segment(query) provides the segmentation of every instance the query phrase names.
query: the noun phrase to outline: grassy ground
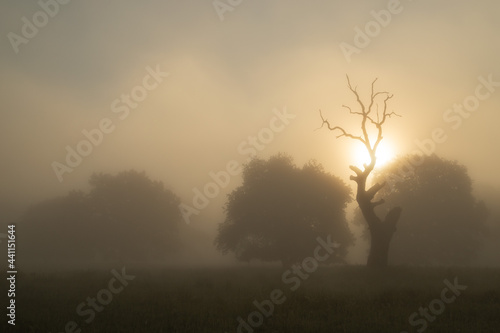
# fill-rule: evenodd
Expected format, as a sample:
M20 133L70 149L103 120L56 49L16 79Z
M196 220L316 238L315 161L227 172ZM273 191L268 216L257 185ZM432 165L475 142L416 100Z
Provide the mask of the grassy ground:
M258 310L253 303L269 299L274 288L282 291L282 304L274 305L273 313L268 317L262 314L262 324L240 328L240 332L381 332L415 332L419 329L426 332L500 332L500 269L447 268L392 268L385 272L369 272L363 267L344 267L320 268L304 280L300 279L284 281L282 276L286 268L248 268L241 269L219 268L201 269L127 270L127 274L136 276L122 291L115 294L110 302L87 323L91 314L79 315L76 308L89 297L95 297L101 289L107 289L112 275L110 271L49 274L18 274L16 301L16 332L27 332L100 332L238 332L238 316L248 322L248 315ZM412 326L409 322L410 315L440 298L446 279L453 283L455 279L467 288L438 315L430 321L419 315L415 320L422 320ZM0 331L10 331L4 313ZM254 313L253 318L258 321L260 315ZM75 321L76 328L71 327L70 321ZM293 292L290 287L298 287ZM92 309L86 305L83 309Z

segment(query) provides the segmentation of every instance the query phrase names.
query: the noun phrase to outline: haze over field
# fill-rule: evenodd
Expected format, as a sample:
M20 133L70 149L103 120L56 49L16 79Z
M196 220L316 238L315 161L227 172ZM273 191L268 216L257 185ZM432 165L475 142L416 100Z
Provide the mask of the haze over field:
M7 274L2 284L0 332L247 332L401 332L499 333L500 275L500 130L500 2L496 0L360 0L271 0L139 0L51 0L19 1L0 1L0 270Z
M368 98L372 81L378 77L377 88L395 94L389 108L403 117L391 119L384 128L383 153L385 162L418 149L436 152L439 156L465 164L479 197L485 197L486 190L496 193L500 187L500 158L498 152L500 113L500 43L498 37L500 4L495 0L467 1L374 1L349 2L345 1L243 1L237 6L216 7L212 1L94 1L62 3L37 31L24 26L42 8L37 2L4 1L0 5L0 30L3 36L0 52L1 89L0 148L2 152L0 180L0 204L7 223L18 216L27 205L64 194L73 189L88 190L88 179L94 172L115 173L131 169L143 171L153 180L161 180L188 205L193 205L194 189L200 189L213 180L209 173L225 170L232 159L242 165L255 153L264 160L280 152L289 153L299 167L313 158L354 189L348 166L364 161L358 144L325 130L316 130L321 124L318 109L333 123L357 132L360 124L341 105L355 106L355 102L346 85L346 73L364 98ZM206 232L210 241L215 236L217 224L224 220L223 211L226 195L242 183L241 173L235 172L228 185L197 215L192 215L189 227ZM97 127L103 132L102 138L97 135L88 155L75 160L70 172L61 172L61 165L68 167L67 148L74 149ZM428 143L436 128L442 128L436 136L438 143ZM362 248L356 260L364 261ZM259 134L266 126L272 133ZM131 92L140 98L127 99ZM470 96L477 96L478 106ZM455 106L465 103L461 111Z

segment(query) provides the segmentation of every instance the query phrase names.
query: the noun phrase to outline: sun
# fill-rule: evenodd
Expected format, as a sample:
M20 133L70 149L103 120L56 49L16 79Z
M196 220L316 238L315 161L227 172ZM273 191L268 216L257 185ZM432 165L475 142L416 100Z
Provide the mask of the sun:
M376 166L379 167L385 165L395 157L394 151L391 145L386 141L381 141L377 149L376 155L377 159L376 162ZM352 160L354 161L354 165L361 167L365 164L370 164L370 157L364 145L360 143L356 143L352 150Z

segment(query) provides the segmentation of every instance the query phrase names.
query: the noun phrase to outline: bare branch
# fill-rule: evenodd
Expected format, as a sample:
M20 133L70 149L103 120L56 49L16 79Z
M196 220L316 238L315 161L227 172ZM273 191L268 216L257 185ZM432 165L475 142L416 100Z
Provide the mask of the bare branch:
M362 172L358 167L354 166L353 167L352 165L348 167L355 172L357 176L359 176L363 173Z
M322 128L323 128L323 127L326 123L329 130L333 130L333 129L330 124L328 120L324 119L324 117L323 117L321 109L319 111L322 122L321 126L315 130L318 130Z
M363 116L363 113L360 112L356 112L352 111L352 110L349 106L343 105L341 106L349 110L350 114L354 114Z
M348 83L348 86L352 93L355 95L357 102L359 105L361 109L361 111L363 115L366 114L365 109L365 107L361 100L359 95L357 91L357 86L356 88L352 88L352 86L350 82L350 79L348 75L346 75Z
M329 130L339 132L336 138L345 137L360 141L365 147L370 156L370 164L364 164L364 169L362 172L359 168L353 167L350 168L357 174L350 178L355 180L363 178L366 179L374 168L376 163L376 152L383 137L382 125L392 116L401 116L393 112L388 112L387 107L388 101L394 96L386 91L375 91L375 85L378 79L374 79L371 85L370 103L367 109L361 100L360 95L357 90L357 87L353 87L348 75L346 75L348 87L354 95L361 110L360 112L353 111L351 107L347 105L342 105L343 108L347 109L349 113L362 116L361 127L362 131L362 135L355 135L348 132L342 127L338 126L332 126L328 120L323 117L321 109L319 112L322 122L320 129L326 124ZM374 144L372 145L367 127L371 123L377 130L377 135ZM377 184L367 191L371 200L384 184ZM375 106L376 108L376 116L371 114ZM382 100L378 102L379 96L383 96ZM383 106L380 108L380 104ZM369 122L367 126L367 121Z
M356 200L372 234L372 246L368 260L368 266L374 267L387 265L387 251L382 249L387 248L401 213L401 207L392 208L383 221L376 213L374 208L385 203L384 199L373 201L375 196L385 185L385 183L377 183L366 190L367 180L374 168L376 163L376 152L383 137L383 126L388 118L395 116L401 116L393 112L388 112L387 107L388 101L394 96L386 91L376 91L375 86L377 78L371 83L371 91L369 103L363 104L356 87L352 86L349 76L346 74L348 87L355 97L356 101L360 108L360 111L353 111L350 106L342 105L342 107L347 109L350 114L359 115L362 117L361 124L362 135L358 136L353 135L345 131L342 127L336 126L331 126L328 120L324 118L320 109L320 114L322 121L322 127L326 124L331 131L339 131L340 133L337 138L344 136L357 140L363 143L370 156L370 164L364 164L364 169L354 166L349 167L355 174L349 178L357 183L357 189ZM367 130L375 128L377 132L375 137L370 138ZM373 147L370 141L374 140ZM378 244L376 248L373 244Z
M378 79L379 78L375 78L371 85L371 91L372 91L371 95L373 96L374 88L374 86L376 82Z
M386 182L382 182L384 183L377 183L371 187L371 188L366 191L367 197L371 200L379 190L381 190L386 184Z
M381 123L382 126L383 122L385 122L386 118L391 118L391 116L395 116L400 117L402 116L400 115L395 112L390 112L392 113L385 113L384 116L383 121Z
M366 115L366 117L373 125L377 126L379 123L378 119L379 117L378 112L377 114L377 121L374 120L370 115Z
M383 102L383 114L382 119L379 123L379 125L383 125L385 123L386 119L391 117L393 115L400 117L400 115L399 115L394 112L387 113L387 104L388 100L392 98L394 96L391 94L387 94L387 95Z
M361 141L364 145L365 143L365 141L360 136L356 136L347 132L341 127L338 126L332 127L328 120L323 117L321 110L319 110L321 119L322 119L322 124L320 128L319 129L321 128L326 124L329 130L333 131L338 130L342 133L338 135L337 138L343 137L344 136L352 139Z
M374 88L375 84L378 79L379 78L375 78L371 85L370 105L369 105L367 114L370 114L372 107L374 103L375 98L377 94L374 94Z
M337 126L331 129L332 130L338 130L342 132L342 134L341 134L336 137L339 138L343 136L345 136L353 139L358 140L364 144L366 142L359 136L355 136L351 134L346 132L342 127Z

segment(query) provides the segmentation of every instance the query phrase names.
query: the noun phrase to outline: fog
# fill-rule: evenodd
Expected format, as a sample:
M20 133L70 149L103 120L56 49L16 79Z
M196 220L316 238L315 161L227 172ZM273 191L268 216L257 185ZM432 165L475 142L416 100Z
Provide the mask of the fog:
M93 1L60 4L57 13L31 37L20 43L13 42L12 33L23 37L23 16L30 20L41 7L35 2L24 3L9 1L0 3L0 29L4 36L0 50L1 92L0 148L2 153L0 180L0 202L4 225L17 220L28 206L76 190L89 191L88 180L93 173L115 174L127 170L144 171L150 179L161 181L187 205L193 205L194 191L213 181L209 173L225 170L230 160L241 164L249 162L251 141L280 114L280 132L274 131L271 139L253 150L258 158L266 159L281 152L290 154L299 167L314 158L329 172L341 179L356 192L348 166L357 162L353 152L358 144L325 129L317 130L321 125L320 110L334 123L353 131L359 130L359 123L341 105L356 105L346 83L346 73L365 99L369 96L371 83L377 77L377 88L395 94L389 108L402 116L391 119L384 128L384 141L392 147L391 158L412 153L432 136L436 128L442 128L447 138L435 146L434 152L441 157L465 165L479 199L486 199L490 209L499 203L490 198L500 190L500 159L496 145L500 140L500 95L498 91L500 47L497 36L500 26L497 16L500 4L492 0L431 2L427 1L401 2L398 13L363 47L346 57L341 45L345 42L355 47L356 27L364 30L367 23L375 20L372 11L388 8L388 1L317 1L313 3L282 1L244 1L230 10L216 9L211 1ZM193 262L209 263L234 262L231 255L223 257L213 246L219 223L224 221L223 209L228 194L243 183L240 173L231 177L229 184L183 227L197 234L200 240L193 241ZM91 131L101 126L104 118L109 131L71 171L58 174L53 162L67 165L67 147L74 149L86 138L82 131ZM477 87L490 79L493 83L481 90L486 96L474 111L459 114L448 110L477 93ZM348 255L349 262L361 264L366 261L366 249L358 226L350 225L359 240ZM147 97L135 104L128 104L121 99L143 84L147 75ZM352 219L356 205L354 200L348 207L348 220Z

